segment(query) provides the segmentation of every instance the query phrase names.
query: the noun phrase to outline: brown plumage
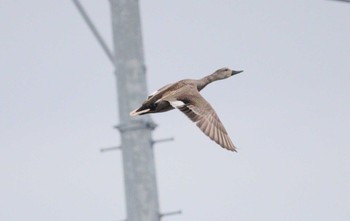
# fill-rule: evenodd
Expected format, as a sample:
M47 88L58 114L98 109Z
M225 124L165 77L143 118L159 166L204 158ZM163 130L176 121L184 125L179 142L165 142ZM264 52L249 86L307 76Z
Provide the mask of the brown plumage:
M234 71L227 68L221 68L210 75L198 80L188 79L182 80L172 84L168 84L152 94L144 101L141 107L135 110L130 113L131 116L141 115L151 113L155 113L168 111L177 108L193 121L201 130L203 132L222 147L232 151L236 151L236 148L233 144L224 127L216 113L209 103L203 98L199 92L201 90L210 83L214 81L225 79L231 76L243 72L241 71Z

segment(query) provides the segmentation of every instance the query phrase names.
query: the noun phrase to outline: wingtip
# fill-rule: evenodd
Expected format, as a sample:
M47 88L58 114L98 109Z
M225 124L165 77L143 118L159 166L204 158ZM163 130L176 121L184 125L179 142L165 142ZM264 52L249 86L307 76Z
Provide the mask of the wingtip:
M229 150L233 152L236 152L237 154L237 150L236 146L232 145L234 146L231 146Z
M230 138L229 138L227 134L226 141L224 138L224 143L222 143L220 144L219 142L219 145L228 150L233 152L237 152L237 148L236 147L232 142Z
M236 152L237 152L237 148L234 146L221 146L219 143L220 146L229 151Z

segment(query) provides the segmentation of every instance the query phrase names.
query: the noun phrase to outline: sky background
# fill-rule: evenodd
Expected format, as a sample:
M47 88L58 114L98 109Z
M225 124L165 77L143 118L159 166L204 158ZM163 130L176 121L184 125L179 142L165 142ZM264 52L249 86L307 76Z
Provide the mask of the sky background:
M191 1L140 1L145 58L149 93L168 83L187 78L200 78L224 66L244 72L226 80L213 83L201 92L217 111L239 152L232 153L221 148L209 139L179 111L153 115L153 120L160 126L152 133L155 139L174 137L175 141L155 145L155 155L160 206L161 212L183 210L182 215L168 217L163 220L200 221L223 220L255 221L260 220L309 221L346 221L350 220L350 86L350 4L328 0L260 1L243 0ZM119 135L113 126L118 124L116 84L112 66L71 1L19 1L1 0L0 13L0 220L15 221L73 220L96 221L117 221L126 217L121 154L118 150L100 154L100 148L120 145ZM83 4L110 47L112 43L109 1L83 0Z

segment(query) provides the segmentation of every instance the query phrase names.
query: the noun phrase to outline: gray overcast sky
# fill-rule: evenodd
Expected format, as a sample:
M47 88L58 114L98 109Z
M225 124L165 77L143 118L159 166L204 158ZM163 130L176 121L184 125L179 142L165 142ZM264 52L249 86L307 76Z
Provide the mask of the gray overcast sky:
M154 133L155 138L175 137L175 141L157 145L155 151L161 212L181 209L183 214L165 219L186 221L237 220L243 221L262 220L307 221L350 220L350 153L349 142L350 120L350 4L324 0L302 0L286 1L276 0L254 1L204 0L199 2L179 0L175 1L140 1L148 84L149 91L154 91L165 84L184 78L199 78L223 66L235 69L244 69L244 73L208 86L202 93L213 105L238 149L238 153L231 153L221 148L202 134L182 113L175 111L152 116L159 126ZM60 220L111 221L125 218L125 210L121 154L117 151L101 154L98 148L119 145L119 133L111 127L118 124L115 81L112 66L97 43L71 1L17 1L3 0L0 9L0 143L0 220L17 221ZM108 1L81 1L111 47L111 27Z

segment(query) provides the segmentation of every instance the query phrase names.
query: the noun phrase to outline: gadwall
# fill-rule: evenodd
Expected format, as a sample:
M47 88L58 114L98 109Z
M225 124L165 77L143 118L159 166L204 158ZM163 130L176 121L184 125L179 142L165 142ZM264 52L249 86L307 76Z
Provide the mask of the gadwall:
M215 111L207 101L203 98L199 92L208 84L215 81L225 79L243 71L235 71L228 68L221 68L210 75L198 80L188 79L182 80L175 83L169 84L161 88L153 93L145 100L140 108L134 110L129 114L132 116L169 111L175 108L178 109L186 115L209 137L222 147L232 151L237 151Z

